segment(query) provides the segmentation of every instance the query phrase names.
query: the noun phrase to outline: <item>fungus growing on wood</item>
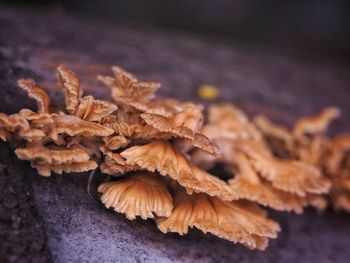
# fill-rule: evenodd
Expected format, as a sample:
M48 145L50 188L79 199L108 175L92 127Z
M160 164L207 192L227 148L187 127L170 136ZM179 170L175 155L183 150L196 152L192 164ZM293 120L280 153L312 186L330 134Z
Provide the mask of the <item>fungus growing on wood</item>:
M156 215L162 217L169 217L173 209L172 197L161 177L155 175L147 172L137 172L126 177L120 180L103 183L98 187L98 191L102 193L101 200L107 208L112 208L117 212L125 214L128 219L132 220L139 216L143 219L152 218Z
M19 159L25 160L43 176L50 176L52 172L57 174L89 171L99 169L98 176L105 179L98 187L103 205L125 215L130 220L139 216L143 219L153 218L161 231L185 234L194 227L235 243L240 243L252 249L265 250L269 238L275 238L280 230L278 223L268 218L266 213L259 205L282 211L302 212L304 207L310 205L320 210L324 209L329 201L336 210L350 210L350 136L346 135L329 138L325 133L330 122L340 114L339 108L329 107L316 116L299 119L291 130L281 125L277 125L262 115L255 117L252 122L243 111L233 104L219 104L210 106L207 115L203 114L203 106L190 102L180 102L174 99L156 99L156 92L161 84L152 81L139 82L135 76L120 67L112 67L114 77L98 76L99 80L110 87L114 102L97 99L89 95L83 96L78 75L61 65L57 70L58 84L65 96L65 109L50 110L50 99L44 88L30 79L18 81L19 86L27 92L29 96L37 101L37 112L27 109L11 115L0 113L0 139L16 147L15 152ZM218 165L222 165L223 171L215 170Z

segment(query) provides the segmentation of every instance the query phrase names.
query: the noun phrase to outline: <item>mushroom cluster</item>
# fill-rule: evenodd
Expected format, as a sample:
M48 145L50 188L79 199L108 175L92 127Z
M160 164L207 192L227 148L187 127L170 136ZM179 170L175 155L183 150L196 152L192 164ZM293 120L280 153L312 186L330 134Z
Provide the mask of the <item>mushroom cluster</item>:
M264 136L273 152L282 159L286 159L298 161L317 167L322 178L330 183L329 191L318 196L314 196L310 203L319 210L324 210L327 206L329 202L336 211L343 210L350 213L350 134L339 135L332 138L328 137L326 133L331 122L340 116L340 109L333 107L326 107L323 111L316 115L302 118L296 122L291 130L286 127L272 123L266 116L257 116L254 121Z
M263 116L257 116L251 121L243 111L231 104L211 105L208 110L208 118L204 119L203 106L189 102L182 102L172 99L155 99L155 94L161 85L156 82L142 82L130 73L119 67L112 67L114 76L98 76L99 80L110 88L114 102L99 100L83 94L78 76L61 65L57 70L58 84L65 96L65 109L53 111L50 107L50 99L45 90L31 79L19 80L18 85L32 98L36 100L38 107L36 112L26 109L10 116L0 112L0 139L13 142L18 159L29 161L41 176L50 176L52 172L57 174L89 171L99 169L101 173L109 175L105 181L98 186L101 200L105 206L125 215L130 220L140 217L144 219L152 218L163 233L174 232L184 235L193 227L252 249L265 250L269 238L275 238L280 230L279 224L268 217L261 205L282 211L293 211L300 214L307 204L323 210L327 205L329 199L336 209L350 210L350 136L343 136L330 139L324 133L331 120L340 115L337 108L327 108L319 116L302 119L296 123L292 131L273 123Z

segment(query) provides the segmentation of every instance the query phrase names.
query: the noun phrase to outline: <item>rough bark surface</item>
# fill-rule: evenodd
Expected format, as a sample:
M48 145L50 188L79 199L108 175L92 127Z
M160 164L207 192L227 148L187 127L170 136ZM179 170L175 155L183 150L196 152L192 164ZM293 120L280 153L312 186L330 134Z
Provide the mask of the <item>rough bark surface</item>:
M42 220L41 221L35 206L33 196L28 177L26 177L25 171L29 169L26 165L20 164L13 154L11 149L4 143L0 143L1 150L0 153L0 241L0 262L46 262L50 261L51 257L49 249L47 245L47 240Z
M62 105L63 97L56 85L55 68L60 64L64 64L76 71L81 76L85 93L101 98L109 98L109 90L95 80L95 73L109 73L109 65L120 65L136 73L142 78L162 81L161 95L174 97L184 100L198 100L195 89L199 84L208 83L219 86L221 94L221 101L235 102L252 114L259 112L267 114L274 119L290 125L299 115L311 114L328 105L338 105L344 112L342 119L336 122L332 131L342 132L350 129L349 119L350 75L349 67L331 62L316 61L291 50L276 50L271 47L237 44L229 44L174 32L164 32L151 28L129 27L101 22L91 22L84 18L74 18L56 11L39 10L31 11L0 6L0 112L14 113L25 106L35 110L35 104L15 85L18 78L32 78L45 85L53 99L53 106ZM300 216L291 214L271 212L271 216L281 223L282 231L277 240L272 241L266 252L255 252L195 230L183 238L175 234L162 234L151 221L128 221L121 215L105 209L98 200L91 199L86 192L87 174L55 175L49 178L40 177L25 163L17 161L6 144L0 143L0 166L0 262L24 262L23 255L31 262L50 261L50 252L55 262L277 262L348 262L350 255L350 216L328 211L320 216L312 209Z

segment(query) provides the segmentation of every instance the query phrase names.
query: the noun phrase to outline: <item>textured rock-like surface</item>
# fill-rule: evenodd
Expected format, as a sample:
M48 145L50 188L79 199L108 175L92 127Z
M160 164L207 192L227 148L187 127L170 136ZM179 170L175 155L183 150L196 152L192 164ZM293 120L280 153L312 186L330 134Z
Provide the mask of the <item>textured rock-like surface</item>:
M27 166L15 158L11 150L4 142L0 142L0 241L0 262L4 262L8 263L15 262L46 262L50 261L51 257L50 251L47 242L43 221L41 220L34 202L32 190L29 183L30 177L27 176Z
M109 73L109 65L122 65L142 78L159 80L162 84L161 95L172 96L184 100L196 100L196 88L199 84L210 83L220 87L222 101L236 102L250 113L262 112L279 121L291 124L298 116L316 112L326 105L337 105L345 111L343 117L333 128L338 132L350 130L349 90L350 78L350 68L329 62L314 61L298 53L257 46L230 45L214 41L205 41L191 36L140 28L135 29L98 22L88 22L84 19L75 19L55 12L18 10L0 7L0 112L14 113L23 107L34 108L34 101L27 99L25 95L16 85L17 78L30 77L45 85L53 99L53 106L62 105L64 96L56 86L55 69L59 64L64 64L76 71L82 78L84 92L100 98L109 98L109 90L95 80L95 73ZM266 252L256 252L196 231L182 238L174 234L163 235L152 222L138 220L129 221L122 215L106 210L100 202L89 197L86 191L87 174L74 174L41 178L27 164L20 167L23 176L28 176L32 185L35 204L43 221L53 257L56 262L178 262L182 261L195 262L347 262L350 255L350 217L329 212L321 216L311 209L301 216L289 214L271 213L273 217L281 222L282 232L277 240L272 241Z

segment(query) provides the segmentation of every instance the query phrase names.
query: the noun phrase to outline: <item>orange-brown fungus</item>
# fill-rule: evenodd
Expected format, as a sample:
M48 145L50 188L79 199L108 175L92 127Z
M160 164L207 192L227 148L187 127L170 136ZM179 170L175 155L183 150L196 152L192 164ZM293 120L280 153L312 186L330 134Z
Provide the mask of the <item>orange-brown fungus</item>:
M252 249L265 250L269 238L275 238L280 228L278 223L268 218L266 213L259 205L282 211L302 212L304 207L310 205L321 211L330 203L337 210L350 211L350 134L329 138L326 131L331 121L340 115L340 110L334 107L328 107L318 115L299 119L292 129L274 123L264 116L256 116L252 122L242 110L230 103L209 106L207 117L203 112L203 106L190 102L181 102L174 99L156 99L156 92L160 87L159 83L151 81L139 81L134 75L119 67L111 67L115 77L98 75L98 79L110 88L113 101L99 100L83 93L78 75L61 65L57 70L58 84L65 96L65 109L50 110L50 98L44 88L29 79L18 81L18 85L37 103L37 111L26 109L11 115L0 113L0 139L16 146L15 153L19 159L29 161L41 176L56 174L91 171L99 168L98 176L104 176L105 180L97 189L105 206L125 215L131 220L137 217L154 219L162 232L176 232L183 236L193 227Z
M228 202L215 197L211 197L205 194L196 194L188 195L184 190L178 189L175 194L174 209L169 217L161 217L157 220L158 228L163 232L176 232L182 235L187 233L189 228L195 227L201 230L205 233L209 232L220 237L236 243L238 242L252 249L264 250L268 242L267 238L276 238L280 228L278 224L265 216L258 208L246 203L238 201Z
M168 190L166 183L159 176L146 172L140 172L130 175L126 178L120 180L103 183L98 187L98 191L102 193L101 200L105 205L107 209L111 207L116 211L125 214L128 219L135 219L137 215L143 219L154 218L153 212L156 216L169 217L173 209L173 204L172 197Z

